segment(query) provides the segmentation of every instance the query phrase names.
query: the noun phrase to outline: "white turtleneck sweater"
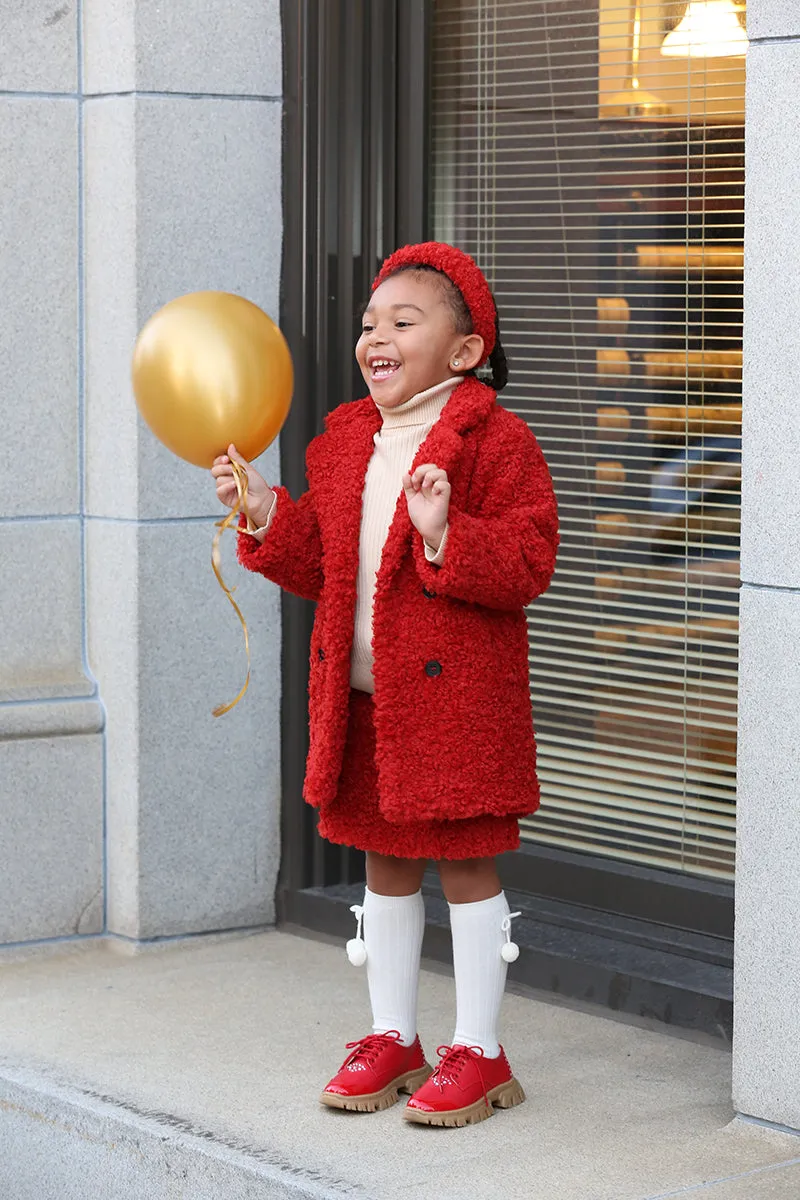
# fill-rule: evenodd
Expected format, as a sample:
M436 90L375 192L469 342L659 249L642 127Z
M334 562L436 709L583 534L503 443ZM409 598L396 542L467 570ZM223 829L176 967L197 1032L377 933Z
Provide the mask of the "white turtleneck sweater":
M374 694L372 640L372 617L377 574L382 554L402 488L402 477L411 467L418 450L442 412L454 388L461 380L456 376L414 396L397 407L387 408L377 405L383 419L382 427L374 436L374 450L367 469L363 494L359 549L359 562L353 644L351 655L351 687ZM443 562L447 532L436 550L426 544L425 553L429 562L439 565ZM265 524L252 532L260 542L266 536L278 505L274 501Z
M363 493L354 635L351 657L351 687L373 694L372 616L377 575L384 546L402 489L402 477L411 467L418 450L440 415L459 379L453 377L415 396L395 408L378 407L383 419L382 427L374 436L374 450L368 466ZM444 539L436 550L425 546L426 558L437 564L443 561Z

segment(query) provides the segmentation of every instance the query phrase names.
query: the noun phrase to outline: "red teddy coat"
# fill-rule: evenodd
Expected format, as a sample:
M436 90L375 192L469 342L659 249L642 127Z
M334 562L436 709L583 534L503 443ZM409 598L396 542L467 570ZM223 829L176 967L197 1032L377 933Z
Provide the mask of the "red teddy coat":
M373 615L375 755L382 817L395 823L531 814L539 805L529 684L527 627L524 607L549 585L558 541L556 505L549 473L537 441L522 420L497 406L494 390L470 377L457 386L417 454L414 465L430 462L447 471L452 489L444 564L439 568L426 562L422 538L411 523L401 491L377 576ZM310 442L306 458L308 491L295 503L281 487L273 521L263 543L242 534L239 538L239 561L290 591L317 602L310 661L310 744L303 796L316 808L336 799L347 731L362 492L381 416L371 397L342 405L327 417L325 432Z

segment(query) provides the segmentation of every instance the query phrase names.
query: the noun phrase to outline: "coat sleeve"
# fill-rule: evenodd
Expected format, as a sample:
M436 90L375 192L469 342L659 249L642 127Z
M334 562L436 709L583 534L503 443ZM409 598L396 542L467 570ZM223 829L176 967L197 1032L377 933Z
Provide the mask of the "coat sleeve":
M276 487L277 502L268 530L262 542L240 531L238 538L238 557L241 564L248 569L264 575L284 589L306 599L318 600L323 586L322 547L318 522L311 492L307 490L296 503L284 487ZM239 528L246 528L246 520L242 518Z
M500 610L522 609L547 588L553 574L559 537L557 507L549 471L537 440L522 421L514 419L480 452L473 480L481 497L472 515L450 505L444 561L439 568L426 560L422 538L415 536L414 551L417 570L424 584L442 595Z

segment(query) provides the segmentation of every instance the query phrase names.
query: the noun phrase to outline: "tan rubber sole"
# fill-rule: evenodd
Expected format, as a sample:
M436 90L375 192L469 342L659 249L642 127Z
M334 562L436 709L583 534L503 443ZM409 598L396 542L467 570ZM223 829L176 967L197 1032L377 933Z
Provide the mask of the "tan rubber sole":
M482 1121L493 1115L495 1108L511 1108L525 1101L526 1097L523 1088L516 1079L512 1079L488 1092L488 1103L482 1098L475 1103L460 1109L443 1112L428 1112L408 1107L404 1111L404 1118L410 1122L442 1127L461 1127Z
M432 1074L433 1068L426 1062L423 1067L409 1073L399 1076L379 1092L355 1096L346 1096L325 1091L320 1095L320 1102L329 1107L356 1112L373 1112L385 1110L397 1103L400 1092L413 1094Z

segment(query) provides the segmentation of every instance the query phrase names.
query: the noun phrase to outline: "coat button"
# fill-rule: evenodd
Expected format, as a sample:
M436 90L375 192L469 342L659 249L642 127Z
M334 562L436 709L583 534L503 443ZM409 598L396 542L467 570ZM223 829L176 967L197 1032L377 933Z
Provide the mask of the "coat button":
M436 592L429 589L424 585L422 588L423 595L427 598L436 598L437 594Z
M427 676L432 677L438 677L442 672L442 666L437 660L431 660L426 663L424 669Z
M323 661L325 657L324 652L324 651L321 647L319 648L318 649L318 657L319 661Z

